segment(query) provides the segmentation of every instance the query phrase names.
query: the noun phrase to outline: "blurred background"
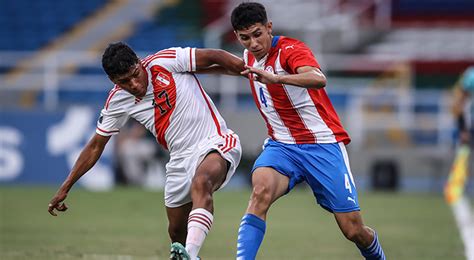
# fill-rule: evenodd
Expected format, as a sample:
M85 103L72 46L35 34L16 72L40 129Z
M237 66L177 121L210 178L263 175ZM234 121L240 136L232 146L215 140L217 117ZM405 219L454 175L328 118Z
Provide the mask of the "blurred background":
M95 132L96 121L112 86L101 67L101 54L110 42L125 41L143 58L162 49L176 46L222 48L242 57L243 49L235 38L230 23L230 11L241 1L233 0L15 0L0 0L0 259L167 259L169 250L162 191L168 155L144 128L132 120L111 141L99 162L79 182L68 200L70 210L55 219L46 212L47 203L69 172L81 149ZM259 0L266 6L275 34L299 38L312 49L328 79L326 90L353 141L347 147L366 222L377 229L388 259L465 259L468 243L472 243L472 223L457 221L442 197L443 188L453 163L456 144L456 123L452 113L454 87L467 67L474 64L474 0ZM249 197L250 169L266 137L266 128L255 106L247 80L238 77L199 75L204 87L232 129L240 135L243 151L243 160L225 192L215 193L216 223L201 253L204 259L234 259L237 229ZM359 253L340 233L332 217L315 205L310 191L303 186L273 206L268 231L258 259L360 259ZM466 191L469 197L474 196L474 181L472 168Z
M299 38L308 44L315 54L328 79L327 91L353 141L348 147L353 171L360 189L384 189L402 191L441 192L452 162L455 142L455 122L451 113L453 86L466 68L474 63L474 2L470 0L362 0L358 1L336 0L302 0L272 1L260 1L267 6L269 17L273 22L275 34ZM37 184L58 185L66 176L80 150L93 133L98 115L112 86L101 69L100 57L109 42L125 41L143 57L158 50L175 46L222 48L241 56L243 50L235 38L229 21L230 11L241 1L229 0L109 0L63 1L58 0L16 1L0 0L0 19L0 184ZM131 121L109 147L96 167L79 182L88 189L105 190L120 184L135 184L159 190L163 185L167 154L142 127ZM244 153L242 163L230 187L247 186L250 168L266 136L265 127L254 105L248 84L244 79L225 76L200 75L201 80L231 128L240 135Z

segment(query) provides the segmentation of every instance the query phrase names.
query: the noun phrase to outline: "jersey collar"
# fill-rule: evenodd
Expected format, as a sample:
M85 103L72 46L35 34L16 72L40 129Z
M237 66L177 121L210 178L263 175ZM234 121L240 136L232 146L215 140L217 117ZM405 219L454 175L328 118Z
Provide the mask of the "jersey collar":
M277 46L278 41L280 37L281 36L275 36L272 38L272 42L271 47L273 48Z

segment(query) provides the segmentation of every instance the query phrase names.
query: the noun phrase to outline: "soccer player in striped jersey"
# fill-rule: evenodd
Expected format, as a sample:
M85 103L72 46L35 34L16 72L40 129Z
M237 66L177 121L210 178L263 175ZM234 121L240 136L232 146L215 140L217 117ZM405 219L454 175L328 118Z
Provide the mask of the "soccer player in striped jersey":
M231 22L239 42L245 47L244 58L246 70L241 73L248 76L255 102L267 126L269 138L264 145L264 149L253 166L252 175L253 190L246 213L242 219L238 234L237 259L255 259L265 232L268 209L276 200L287 193L297 184L304 181L311 187L318 203L325 209L334 214L336 221L346 238L355 243L363 256L367 259L385 259L384 253L378 240L376 232L363 224L356 191L345 146L351 141L344 129L325 91L326 79L310 49L301 41L287 37L272 35L272 23L268 21L264 6L258 3L247 2L241 4L234 9L231 16Z
M169 150L171 160L166 164L165 204L169 222L168 231L172 243L171 259L196 259L199 251L213 223L213 192L225 186L233 174L240 161L241 151L239 138L226 124L193 72L215 64L230 70L243 70L243 61L222 50L186 48L172 48L160 51L141 60L137 56L133 50L124 43L116 43L108 46L102 57L102 65L109 78L115 85L108 96L97 123L96 133L82 151L69 175L50 202L48 208L49 213L56 216L55 210L64 211L68 208L64 202L73 184L93 166L99 158L111 136L117 134L129 118L133 118L146 127L163 147Z

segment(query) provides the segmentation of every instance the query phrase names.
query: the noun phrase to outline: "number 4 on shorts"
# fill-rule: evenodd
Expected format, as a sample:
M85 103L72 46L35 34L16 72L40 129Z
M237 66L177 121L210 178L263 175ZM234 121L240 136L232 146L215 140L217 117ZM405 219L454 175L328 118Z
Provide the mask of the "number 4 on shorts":
M349 190L350 193L352 193L352 189L350 184L350 180L348 174L347 173L345 174L344 175L345 188L348 190Z

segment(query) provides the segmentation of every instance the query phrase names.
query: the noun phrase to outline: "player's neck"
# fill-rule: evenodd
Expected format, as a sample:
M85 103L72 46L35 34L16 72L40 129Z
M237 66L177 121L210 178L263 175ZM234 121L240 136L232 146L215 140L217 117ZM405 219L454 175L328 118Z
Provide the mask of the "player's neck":
M254 55L257 62L261 62L259 61L264 60L269 56L269 54L271 51L273 46L277 44L274 44L274 39L276 40L273 35L270 35L270 44L264 55L260 57L257 57Z

